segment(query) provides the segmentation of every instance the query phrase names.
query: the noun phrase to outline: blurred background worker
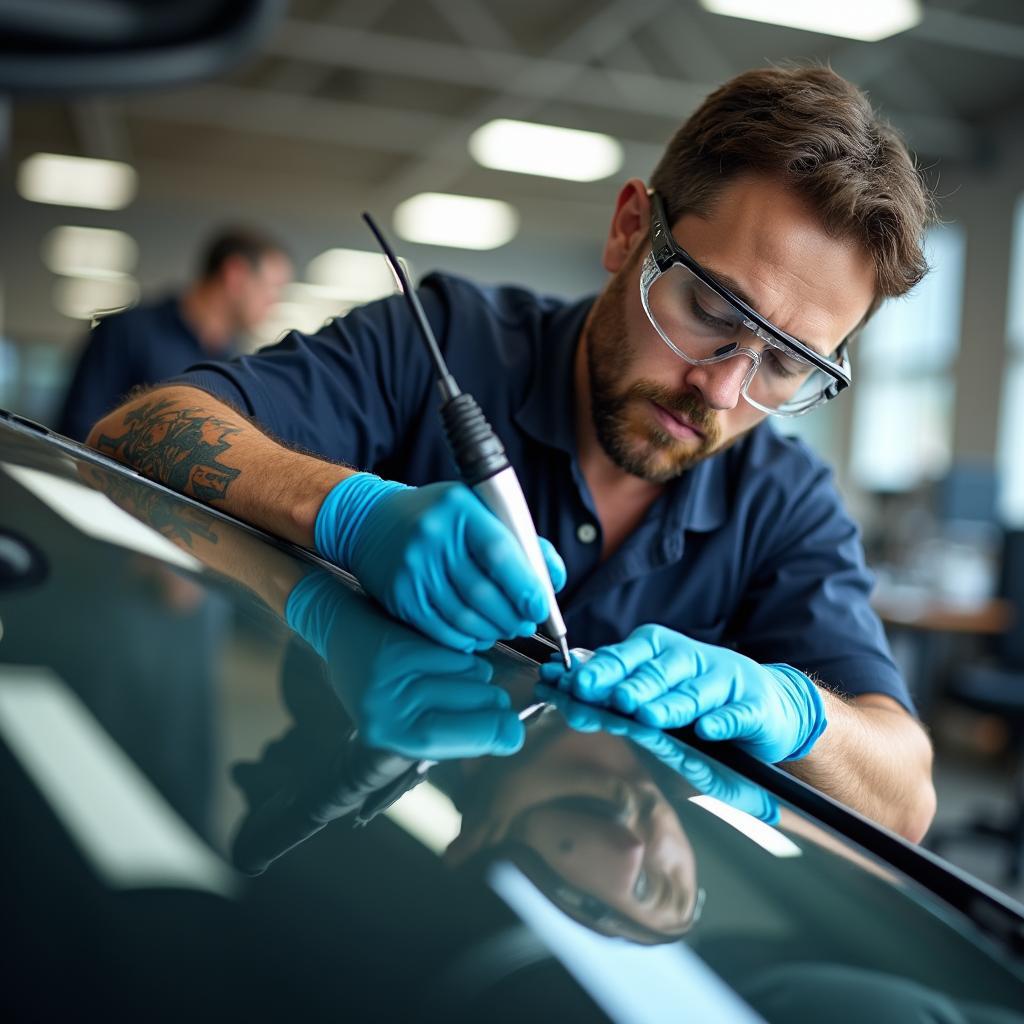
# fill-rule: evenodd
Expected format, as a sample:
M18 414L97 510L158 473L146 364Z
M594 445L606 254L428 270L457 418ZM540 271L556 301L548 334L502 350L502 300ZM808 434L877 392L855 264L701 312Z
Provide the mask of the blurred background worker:
M236 353L239 337L264 321L292 276L292 265L282 245L261 230L245 227L234 227L220 231L208 242L201 260L199 277L182 293L101 318L87 338L65 398L57 429L74 440L84 440L92 424L137 386L155 383L180 373L194 363L209 357L226 358Z

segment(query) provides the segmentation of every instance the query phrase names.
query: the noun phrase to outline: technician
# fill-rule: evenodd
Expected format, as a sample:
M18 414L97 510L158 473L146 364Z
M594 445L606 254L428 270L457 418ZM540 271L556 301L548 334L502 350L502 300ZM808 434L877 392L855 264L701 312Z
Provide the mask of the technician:
M572 645L602 647L590 662L571 671L546 666L547 681L662 728L691 724L707 739L729 739L914 840L922 838L934 813L930 745L868 602L871 584L856 528L841 506L828 469L804 445L776 434L766 418L802 413L840 395L851 383L850 340L884 298L905 294L927 271L920 246L932 205L903 143L874 113L863 94L828 69L751 70L717 89L675 134L648 184L633 178L620 191L602 257L611 279L597 297L568 304L513 287L487 288L441 274L424 279L419 295L456 380L477 398L510 453L540 532L554 544L547 553ZM310 337L293 332L279 346L231 362L207 363L126 404L96 424L89 443L168 484L329 558L349 570L390 610L447 646L470 651L531 630L547 616L543 592L511 537L457 477L440 428L432 369L403 302L398 297L362 307Z
M234 355L239 335L255 328L264 320L291 277L291 264L282 246L264 233L250 228L231 228L220 232L205 245L198 276L180 295L171 295L158 301L101 318L89 335L78 359L59 419L57 431L82 442L97 419L123 401L135 387L154 384L181 372L204 358L228 358Z

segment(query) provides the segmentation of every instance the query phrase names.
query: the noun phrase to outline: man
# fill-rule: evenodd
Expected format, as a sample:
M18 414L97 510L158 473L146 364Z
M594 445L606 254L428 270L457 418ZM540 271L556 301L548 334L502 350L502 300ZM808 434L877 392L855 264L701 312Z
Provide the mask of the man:
M836 396L850 383L848 340L884 298L907 292L926 271L919 244L931 205L907 151L855 88L825 68L746 72L712 94L675 135L647 186L634 178L621 189L603 255L611 280L598 297L569 305L513 288L488 289L437 274L422 282L421 298L456 380L477 398L510 453L537 524L566 560L546 549L553 577L573 645L596 647L626 637L569 672L546 666L547 680L575 694L667 729L692 723L705 739L730 739L916 841L923 836L934 812L930 746L868 603L870 587L856 528L843 511L826 469L803 445L777 436L766 416L804 411ZM170 485L302 545L351 570L388 609L447 646L470 651L531 630L547 616L543 593L509 532L455 478L438 419L431 365L400 299L359 308L311 338L294 333L277 347L231 363L204 364L158 390L135 398L96 425L89 443Z
M290 262L282 247L268 236L252 229L236 228L221 232L208 244L202 259L199 277L182 294L102 318L88 338L73 375L59 420L58 431L81 442L98 418L115 407L137 386L157 383L179 373L204 358L226 358L233 355L238 335L251 330L264 320L292 275Z

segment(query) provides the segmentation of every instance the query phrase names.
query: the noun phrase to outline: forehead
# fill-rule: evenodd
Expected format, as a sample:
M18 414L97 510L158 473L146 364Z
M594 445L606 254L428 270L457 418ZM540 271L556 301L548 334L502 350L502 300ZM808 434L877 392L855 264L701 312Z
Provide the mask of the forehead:
M817 215L804 201L773 179L743 178L728 184L706 215L684 214L673 227L674 238L706 269L734 289L770 322L820 351L831 352L861 322L873 299L877 281L870 256L855 242L830 235Z

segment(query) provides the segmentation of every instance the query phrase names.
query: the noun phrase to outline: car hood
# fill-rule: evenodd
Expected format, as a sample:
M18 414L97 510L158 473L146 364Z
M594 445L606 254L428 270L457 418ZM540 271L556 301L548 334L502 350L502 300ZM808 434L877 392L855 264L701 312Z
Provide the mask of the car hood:
M865 1019L869 1006L984 1008L1010 1013L1024 1007L1017 907L739 751L663 733L537 687L537 665L551 647L539 639L500 646L480 656L454 655L386 616L349 577L315 557L173 493L42 429L7 416L0 421L0 731L15 812L7 830L5 901L24 925L23 966L72 962L110 997L127 958L174 1004L183 997L169 977L187 978L191 1003L230 998L230 1005L320 1010L337 1005L452 1019L562 1013L627 1020L758 1020L816 1020L826 999L832 1020ZM488 709L475 706L465 682L502 691L523 720L523 746L512 755L497 746ZM169 909L189 943L170 942L162 925ZM73 922L55 942L53 921Z

